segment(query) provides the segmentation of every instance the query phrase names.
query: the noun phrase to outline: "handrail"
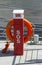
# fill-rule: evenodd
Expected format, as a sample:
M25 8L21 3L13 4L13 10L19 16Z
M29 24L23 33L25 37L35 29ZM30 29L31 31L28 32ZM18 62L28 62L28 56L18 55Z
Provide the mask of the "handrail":
M38 24L39 27L36 28L37 24L33 24L34 27L33 28L34 29L34 33L39 34L40 37L38 37L42 39L41 35L42 36L42 34L40 34L40 31L42 33L42 28L39 26L39 24ZM2 32L0 32L0 38L5 37L6 38L6 33L5 32L6 31L4 25L3 27L0 27L0 31L2 31ZM24 31L25 32L24 35L26 34L27 30L24 29ZM41 26L42 24L40 24ZM37 30L37 29L39 29ZM36 31L38 31L36 32ZM39 32L37 33L37 32ZM12 32L13 33L13 32ZM6 39L5 39L6 40Z

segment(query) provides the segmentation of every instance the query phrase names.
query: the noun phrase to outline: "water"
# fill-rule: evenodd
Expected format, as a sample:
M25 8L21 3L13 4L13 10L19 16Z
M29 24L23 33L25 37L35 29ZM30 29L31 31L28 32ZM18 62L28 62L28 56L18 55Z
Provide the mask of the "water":
M33 23L42 23L42 0L0 0L0 18L7 18L5 19L9 20L13 17L12 13L13 9L24 9L25 11L25 18L26 18L32 22ZM2 23L2 22L1 21L1 23Z
M6 27L6 26L9 21L9 20L13 18L13 14L12 13L13 9L24 9L25 13L24 14L25 18L29 20L31 22L33 23L31 24L42 24L42 0L0 0L0 28L1 26ZM40 27L39 31L40 30L40 28L42 33L42 29ZM37 32L36 31L36 33L37 33ZM40 35L40 32L39 33Z

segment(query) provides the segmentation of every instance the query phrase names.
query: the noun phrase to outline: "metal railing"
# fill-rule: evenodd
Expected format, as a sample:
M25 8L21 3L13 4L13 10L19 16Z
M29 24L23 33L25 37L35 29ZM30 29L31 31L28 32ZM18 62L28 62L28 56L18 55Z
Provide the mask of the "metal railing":
M38 34L39 35L39 39L42 40L42 24L33 24L34 32L34 34ZM4 26L0 26L0 40L7 40L6 31L5 33L6 30ZM27 33L27 30L24 29L24 37Z

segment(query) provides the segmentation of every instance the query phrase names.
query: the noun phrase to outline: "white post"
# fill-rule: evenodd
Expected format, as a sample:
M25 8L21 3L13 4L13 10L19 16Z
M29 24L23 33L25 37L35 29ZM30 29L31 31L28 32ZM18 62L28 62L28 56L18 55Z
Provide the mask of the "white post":
M35 44L39 43L39 36L40 35L36 34L34 36L34 42Z

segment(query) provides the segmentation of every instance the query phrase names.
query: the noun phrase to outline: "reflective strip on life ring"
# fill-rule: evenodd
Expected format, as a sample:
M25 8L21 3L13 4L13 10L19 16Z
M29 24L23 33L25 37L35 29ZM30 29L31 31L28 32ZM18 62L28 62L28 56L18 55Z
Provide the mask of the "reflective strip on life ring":
M24 37L24 43L30 40L33 35L33 27L31 23L27 20L23 18L24 22L24 26L26 26L28 30L27 33L27 37ZM13 19L7 24L6 29L6 34L8 38L12 41L14 41L14 37L11 32L11 27L14 26L14 20Z

